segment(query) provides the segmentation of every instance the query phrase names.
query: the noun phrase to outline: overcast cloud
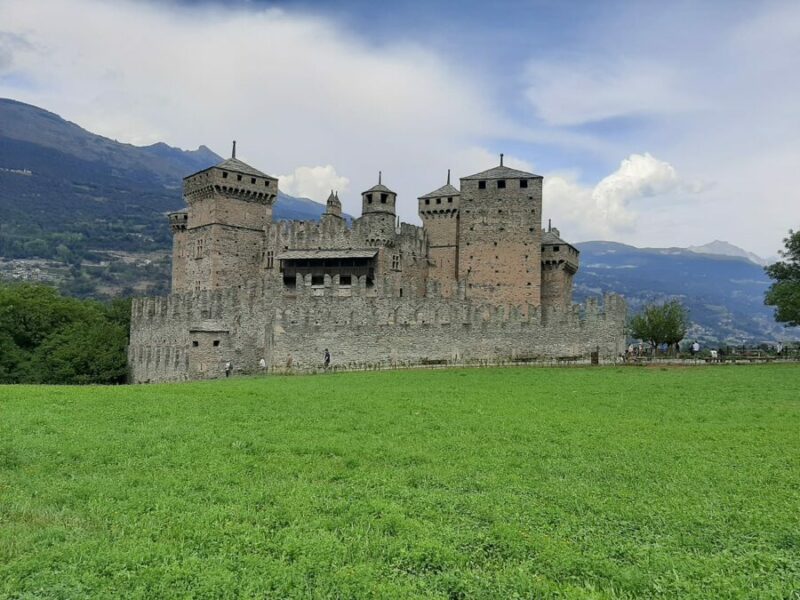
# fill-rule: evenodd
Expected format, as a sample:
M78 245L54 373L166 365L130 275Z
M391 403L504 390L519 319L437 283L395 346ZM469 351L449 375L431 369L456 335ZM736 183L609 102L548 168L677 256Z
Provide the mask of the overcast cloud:
M285 192L323 200L337 188L346 211L358 215L361 191L374 184L381 169L385 183L398 192L401 218L415 222L415 198L443 184L447 168L462 176L497 165L497 153L506 151L507 163L545 175L545 218L552 217L568 240L603 238L642 245L691 245L721 238L762 254L773 254L789 227L800 227L800 200L797 189L800 88L800 7L795 3L737 3L677 4L668 8L627 4L628 10L609 9L584 28L563 36L576 26L566 14L560 27L536 30L535 15L503 25L520 29L493 36L490 23L464 20L441 30L402 26L362 29L321 9L283 10L255 3L185 5L177 3L83 0L0 0L0 94L52 110L96 133L141 145L161 141L190 149L205 144L224 155L235 137L240 158L280 178ZM448 10L438 24L457 18Z

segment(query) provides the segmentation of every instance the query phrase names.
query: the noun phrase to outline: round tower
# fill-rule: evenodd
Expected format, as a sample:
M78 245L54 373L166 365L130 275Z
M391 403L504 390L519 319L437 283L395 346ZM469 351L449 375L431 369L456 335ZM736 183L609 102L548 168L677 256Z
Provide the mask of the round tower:
M362 215L375 214L382 214L389 215L393 218L395 214L396 200L396 193L392 191L382 184L382 174L380 171L378 184L374 186L362 193Z

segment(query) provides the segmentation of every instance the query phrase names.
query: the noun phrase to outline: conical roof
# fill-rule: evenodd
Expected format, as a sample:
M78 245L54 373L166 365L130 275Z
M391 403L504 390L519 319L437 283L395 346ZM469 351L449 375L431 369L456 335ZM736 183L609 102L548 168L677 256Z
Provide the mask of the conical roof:
M389 192L387 193L397 194L391 190L387 187L380 183L373 186L364 192L362 193L379 192Z

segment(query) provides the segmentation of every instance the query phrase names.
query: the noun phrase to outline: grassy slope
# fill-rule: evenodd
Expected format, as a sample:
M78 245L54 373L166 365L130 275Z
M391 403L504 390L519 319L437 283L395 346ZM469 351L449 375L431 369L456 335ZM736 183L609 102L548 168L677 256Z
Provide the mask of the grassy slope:
M398 372L223 381L180 385L112 388L0 387L0 597L80 597L93 595L226 597L255 595L281 597L503 597L564 594L573 597L677 596L684 597L788 597L800 588L800 369L791 365L684 369L516 369Z

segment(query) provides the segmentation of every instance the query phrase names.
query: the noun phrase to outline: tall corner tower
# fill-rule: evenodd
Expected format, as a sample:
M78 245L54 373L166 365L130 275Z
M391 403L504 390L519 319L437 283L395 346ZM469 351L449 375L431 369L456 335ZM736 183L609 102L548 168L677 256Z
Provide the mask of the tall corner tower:
M538 307L541 303L541 247L542 177L537 175L504 166L502 153L499 166L461 179L461 204L459 216L458 255L458 275L460 280L464 280L468 297L495 305L525 306L530 304Z
M459 258L458 254L460 191L450 184L450 171L448 170L446 185L418 198L418 211L428 238L429 257L433 263L429 268L429 278L439 283L444 295L448 294L458 280Z
M266 227L272 218L272 208L278 194L278 180L250 166L236 158L236 146L234 141L232 156L219 164L184 178L184 196L188 205L187 236L188 251L186 287L195 291L224 287L239 286L261 275L262 253Z

